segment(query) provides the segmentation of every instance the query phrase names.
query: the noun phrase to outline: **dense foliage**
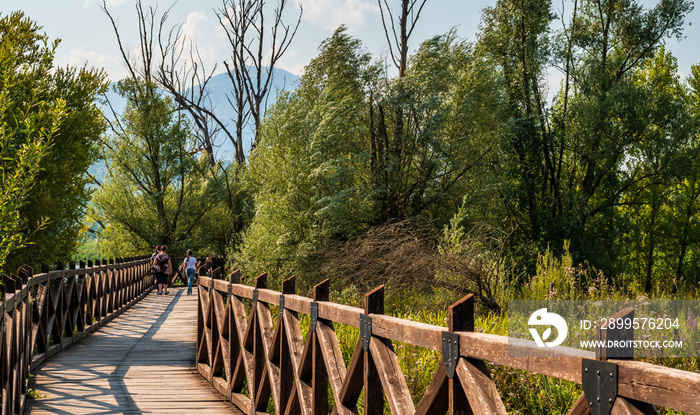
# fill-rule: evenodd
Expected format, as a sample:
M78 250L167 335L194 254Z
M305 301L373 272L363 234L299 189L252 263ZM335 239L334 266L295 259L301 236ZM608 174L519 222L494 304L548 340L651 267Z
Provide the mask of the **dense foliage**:
M171 246L172 250L186 250L195 229L201 229L203 224L214 226L217 213L216 204L204 197L208 192L208 183L199 172L196 161L189 153L193 140L188 122L183 113L177 111L172 100L157 89L154 84L143 81L128 79L117 82L115 89L127 102L126 108L119 118L112 123L112 132L105 139L103 146L104 156L108 166L108 177L94 195L94 217L102 226L99 239L101 253L106 256L120 256L148 251L154 246L164 244Z
M254 188L256 213L237 258L252 270L268 270L310 268L321 252L336 242L348 241L389 220L423 215L445 224L459 205L467 183L480 180L477 166L485 165L493 148L489 138L498 135L498 96L494 96L495 85L468 43L458 41L452 33L425 43L414 58L401 83L388 89L381 71L361 49L360 43L341 28L321 46L321 54L308 65L297 89L279 100L266 118L260 144L252 155L248 178ZM393 150L398 139L390 129L392 108L402 104L408 117L402 132L401 155Z
M104 89L104 76L94 71L51 68L54 45L21 15L3 19L9 42L3 42L3 70L23 75L6 76L5 94L35 94L36 100L4 100L3 111L24 114L26 129L5 123L6 151L5 168L40 182L31 193L30 181L8 187L17 190L5 220L8 247L21 245L20 229L31 232L44 223L27 255L49 262L74 251L78 233L76 224L88 193L83 170L94 161L96 147L102 148L110 173L95 195L91 219L95 220L101 254L120 257L159 243L223 254L249 275L267 271L280 278L293 272L304 274L307 284L327 276L364 287L383 281L395 285L478 292L483 302L496 310L508 294L504 288L525 286L536 271L538 252L570 250L575 263L587 263L602 271L611 285L623 281L641 291L673 292L696 283L700 268L698 215L698 67L686 80L680 79L675 58L662 46L666 38L682 36L684 18L693 5L686 0L663 0L648 8L634 1L594 0L566 3L570 10L558 17L550 0L498 1L486 10L475 42L459 39L453 31L423 42L394 76L341 27L321 45L319 55L308 64L295 91L284 93L265 115L248 165L226 163L197 145L198 128L163 93L146 47L143 62L130 62L131 76L115 88L129 102L124 113L111 120L112 134L97 140L104 127L93 97ZM371 275L359 270L374 255L384 265ZM548 71L563 73L559 90L549 91ZM410 262L428 273L401 277L399 270ZM19 102L47 113L40 118L13 107ZM28 157L16 158L22 148Z
M682 36L684 17L693 7L686 0L664 0L649 9L634 1L590 0L575 3L565 17L556 16L550 0L517 1L501 0L485 10L476 43L459 40L452 32L422 42L399 77L393 78L342 27L321 45L320 53L306 68L298 88L280 99L269 111L263 124L260 144L251 155L246 180L255 199L255 214L240 246L229 251L230 258L247 273L271 272L275 275L304 274L310 283L326 276L362 285L384 281L399 287L418 281L409 274L401 281L390 270L371 277L360 271L357 264L372 260L363 249L380 246L396 254L392 263L381 249L374 256L389 269L410 260L409 251L377 240L377 235L391 235L390 224L408 219L419 226L413 230L402 225L394 238L419 237L426 223L438 230L421 246L431 246L432 260L425 259L432 286L456 287L485 293L484 302L506 294L497 287L525 285L536 270L537 253L551 249L560 254L566 244L576 263L590 263L607 276L609 284L623 280L641 292L671 292L697 283L700 250L696 217L698 210L697 163L698 117L697 66L687 81L679 78L676 60L663 46L664 39ZM559 89L547 99L547 72L555 68L564 75ZM555 19L563 19L563 29L554 32Z
M689 0L660 0L650 8L635 0L583 0L563 3L568 9L559 17L551 0L499 0L486 10L475 42L459 39L453 30L425 41L408 57L405 36L396 39L398 76L362 48L343 26L320 45L319 55L308 64L295 90L283 93L256 126L256 145L248 158L238 154L236 164L217 159L211 147L201 144L217 133L204 107L196 107L194 123L183 111L189 104L173 84L165 85L169 65L154 63L153 36L140 5L141 62L126 62L131 76L114 86L128 105L106 123L94 100L106 87L102 72L52 67L55 47L36 25L20 13L0 18L0 268L63 259L75 251L89 190L85 173L100 152L109 172L94 194L89 216L98 235L91 248L107 258L149 252L155 244L168 244L177 256L190 247L197 255L222 254L247 276L269 271L271 287L295 273L301 293L323 278L332 277L335 301L358 304L364 292L379 284L387 284L387 312L443 325L445 312L431 313L470 291L476 294L481 312L478 328L503 335L508 318L501 312L509 299L696 298L700 271L700 64L681 80L675 57L664 48L665 39L682 36L684 19L693 6ZM494 368L494 378L509 409L530 413L555 413L569 407L580 392L575 385L504 368ZM438 362L433 353L398 347L411 391L419 398ZM358 335L349 327L338 327L346 361ZM698 371L698 359L658 362ZM547 76L556 69L563 77L557 91Z
M58 41L51 42L47 35L41 33L41 28L21 13L17 12L0 18L0 140L0 170L2 174L1 222L0 270L7 259L7 269L12 269L25 263L33 265L43 262L49 263L68 258L76 248L82 228L81 220L90 197L86 170L96 159L97 142L105 127L95 99L106 87L104 73L95 70L53 67L53 60Z

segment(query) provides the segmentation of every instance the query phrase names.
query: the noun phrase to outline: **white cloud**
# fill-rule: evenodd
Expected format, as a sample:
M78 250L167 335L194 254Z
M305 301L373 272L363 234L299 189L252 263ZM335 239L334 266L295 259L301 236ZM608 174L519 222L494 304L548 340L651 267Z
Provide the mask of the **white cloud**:
M126 0L106 0L106 4L107 8L120 6L121 5L126 3L128 1Z
M127 0L106 0L106 5L108 9L115 7L121 6L127 2ZM103 3L102 4L102 0L84 0L82 4L82 8L87 8L93 5L99 6L102 7Z
M74 48L66 53L57 55L55 63L59 66L64 66L69 65L75 67L81 67L87 64L87 67L104 68L109 75L110 80L115 81L126 77L127 71L120 56L105 54L100 53L96 51L86 50L82 48Z
M304 72L305 67L309 63L300 62L284 65L280 65L279 64L280 68L284 69L293 74L300 77Z
M379 14L379 10L377 5L374 1L354 0L307 0L303 2L303 19L318 27L328 31L332 31L342 24L346 25L351 33L357 29L365 25L368 19Z
M275 68L279 69L283 69L295 75L299 76L302 74L305 67L308 63L306 55L304 53L300 53L297 49L290 47L276 64ZM269 62L270 51L265 56L265 62ZM293 41L292 45L294 45Z
M211 70L216 63L221 68L221 62L226 58L227 44L225 33L216 19L210 17L203 12L193 12L187 15L186 21L182 27L182 33L188 43L187 48L191 43L197 47L199 55L203 61L207 70Z

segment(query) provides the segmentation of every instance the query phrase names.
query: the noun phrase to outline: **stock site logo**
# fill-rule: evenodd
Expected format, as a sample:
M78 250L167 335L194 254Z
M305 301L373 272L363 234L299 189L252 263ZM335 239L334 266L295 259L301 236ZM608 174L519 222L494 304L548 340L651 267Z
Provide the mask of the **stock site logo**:
M530 315L528 322L528 326L553 326L557 331L557 337L552 341L544 342L552 336L552 327L547 327L544 331L541 337L536 328L528 328L531 334L538 347L556 347L563 343L567 336L568 332L568 326L565 320L558 314L547 312L547 308L541 308Z

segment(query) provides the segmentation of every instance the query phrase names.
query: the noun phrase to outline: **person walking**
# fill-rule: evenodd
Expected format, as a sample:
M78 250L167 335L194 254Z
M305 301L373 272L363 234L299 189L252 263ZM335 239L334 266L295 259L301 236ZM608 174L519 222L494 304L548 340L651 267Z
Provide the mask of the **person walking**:
M188 249L186 257L183 262L183 268L185 268L188 281L188 288L187 293L189 296L192 292L193 281L195 277L197 266L199 264L193 254L191 249Z
M155 278L154 279L154 283L157 289L157 269L155 260L157 256L160 252L160 245L156 245L154 251L150 259L151 263L151 267L150 272Z
M156 257L154 262L155 262L157 270L156 271L156 276L158 287L157 295L164 295L168 294L168 283L172 269L171 257L167 253L168 245L162 245L160 252Z

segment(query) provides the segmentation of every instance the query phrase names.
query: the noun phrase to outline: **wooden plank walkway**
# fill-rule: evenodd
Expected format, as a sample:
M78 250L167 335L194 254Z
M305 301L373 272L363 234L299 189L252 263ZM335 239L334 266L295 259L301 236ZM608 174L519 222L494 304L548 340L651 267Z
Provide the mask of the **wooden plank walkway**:
M198 374L195 368L195 356L197 321L197 291L188 296L185 288L173 288L167 296L157 296L155 291L114 320L93 334L62 351L36 372L35 382L29 386L46 397L27 401L27 414L108 414L171 413L242 414Z

